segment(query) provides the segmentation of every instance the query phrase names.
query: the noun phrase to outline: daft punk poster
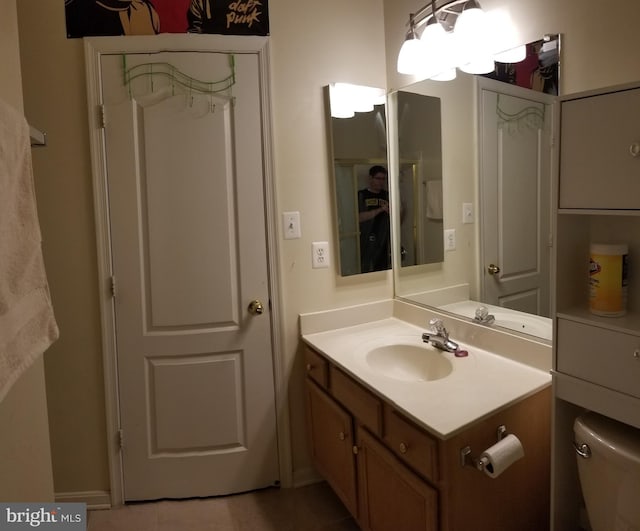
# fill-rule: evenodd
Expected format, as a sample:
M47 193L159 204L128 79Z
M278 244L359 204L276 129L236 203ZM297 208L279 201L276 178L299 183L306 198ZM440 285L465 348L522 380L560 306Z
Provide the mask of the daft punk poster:
M203 33L233 35L269 35L268 0L65 0L65 10L67 33L68 39L88 36L151 35L162 33Z

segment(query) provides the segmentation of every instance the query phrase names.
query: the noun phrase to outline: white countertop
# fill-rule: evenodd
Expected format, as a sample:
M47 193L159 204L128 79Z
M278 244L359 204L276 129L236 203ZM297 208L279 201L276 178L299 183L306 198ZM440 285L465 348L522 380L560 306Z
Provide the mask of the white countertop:
M470 345L460 343L460 348L469 351L468 357L456 357L451 353L439 351L423 343L421 337L425 329L394 317L385 318L351 326L316 332L303 333L302 338L311 347L320 352L366 387L385 399L437 437L447 439L476 422L550 385L551 379L549 372ZM366 354L374 348L391 344L405 344L419 346L449 359L454 367L451 373L444 378L428 381L410 381L385 374L371 367L366 359Z

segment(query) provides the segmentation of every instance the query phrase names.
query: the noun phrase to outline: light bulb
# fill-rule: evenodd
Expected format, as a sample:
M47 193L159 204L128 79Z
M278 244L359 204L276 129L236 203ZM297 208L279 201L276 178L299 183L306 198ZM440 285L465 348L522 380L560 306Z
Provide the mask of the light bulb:
M408 35L401 48L398 56L397 67L397 72L404 74L416 74L419 70L419 64L423 51L423 47L419 39L416 38L415 33L412 32Z
M458 57L457 64L462 71L474 74L482 74L492 72L495 67L492 57L492 39L486 15L481 9L474 7L463 11L456 21L454 29L454 35L457 42Z
M460 14L455 23L454 32L460 46L464 47L475 46L486 47L487 28L485 12L478 8L466 9Z
M523 61L526 57L526 45L522 45L499 53L498 53L493 56L494 61L504 63L517 63Z
M434 76L431 76L430 79L437 81L448 81L452 80L456 78L456 68L454 67L455 68L450 68Z
M343 83L330 84L330 100L331 116L335 118L352 118L355 114L354 110L351 105L351 101L348 95L347 84Z
M457 57L455 43L452 33L446 31L440 22L434 22L427 25L422 35L421 40L424 45L424 58L422 62L420 76L426 78L441 81L446 81L455 79L456 75L455 69Z
M472 74L486 74L495 71L495 64L491 56L481 57L476 57L478 56L472 58L472 60L466 63L459 65L460 70L467 73Z
M521 45L521 40L518 32L508 12L503 9L498 9L487 12L486 16L491 42L491 52L495 61L506 63L516 63L525 59L526 55L526 46Z

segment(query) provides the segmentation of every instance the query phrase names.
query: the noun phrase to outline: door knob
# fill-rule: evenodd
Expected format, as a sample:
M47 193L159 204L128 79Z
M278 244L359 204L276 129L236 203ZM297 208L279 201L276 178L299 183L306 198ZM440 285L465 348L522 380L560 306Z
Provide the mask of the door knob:
M263 313L264 309L263 305L260 300L256 299L256 300L251 301L248 307L248 312L253 315L259 315Z
M494 275L499 273L500 271L500 267L493 264L491 264L487 267L487 271L490 275Z

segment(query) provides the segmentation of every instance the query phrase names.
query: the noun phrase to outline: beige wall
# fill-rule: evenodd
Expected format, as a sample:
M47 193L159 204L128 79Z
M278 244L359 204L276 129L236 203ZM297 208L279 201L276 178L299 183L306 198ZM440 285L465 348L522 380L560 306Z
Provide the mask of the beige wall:
M20 377L0 404L0 499L4 502L53 502L53 485L43 362L41 358ZM23 110L18 34L18 23L16 7L16 0L0 0L0 98L18 110Z
M23 110L23 102L20 65L16 0L0 0L0 92L0 97L15 108Z
M53 0L19 0L18 11L25 108L30 120L47 133L47 147L34 151L34 166L39 214L44 243L43 249L54 309L60 330L60 338L50 349L45 359L55 491L59 493L110 490L107 463L105 416L97 283L96 247L95 240L82 41L66 39L63 3Z
M384 0L386 28L383 21L382 0L322 1L271 0L271 63L277 211L300 210L303 236L300 240L279 240L280 279L282 287L283 355L289 376L294 468L300 477L308 466L303 421L301 361L298 350L298 314L390 297L392 293L391 273L385 272L343 279L335 275L336 268L311 270L311 241L329 240L335 250L322 92L322 86L336 80L383 87L387 71L389 88L402 86L411 81L395 74L395 63L407 14L425 3L421 0ZM18 9L26 112L49 135L49 147L36 153L37 188L45 243L45 257L61 337L47 356L47 381L56 492L108 490L103 380L98 313L96 258L82 50L81 41L65 39L63 4L60 0L20 0ZM569 92L637 79L640 55L626 50L630 43L638 42L634 32L640 23L640 4L627 0L617 7L618 17L603 16L601 3L590 0L521 0L511 3L513 17L529 41L547 32L563 32L563 90ZM388 40L388 66L385 62L385 28ZM496 5L499 0L485 0L485 7Z

